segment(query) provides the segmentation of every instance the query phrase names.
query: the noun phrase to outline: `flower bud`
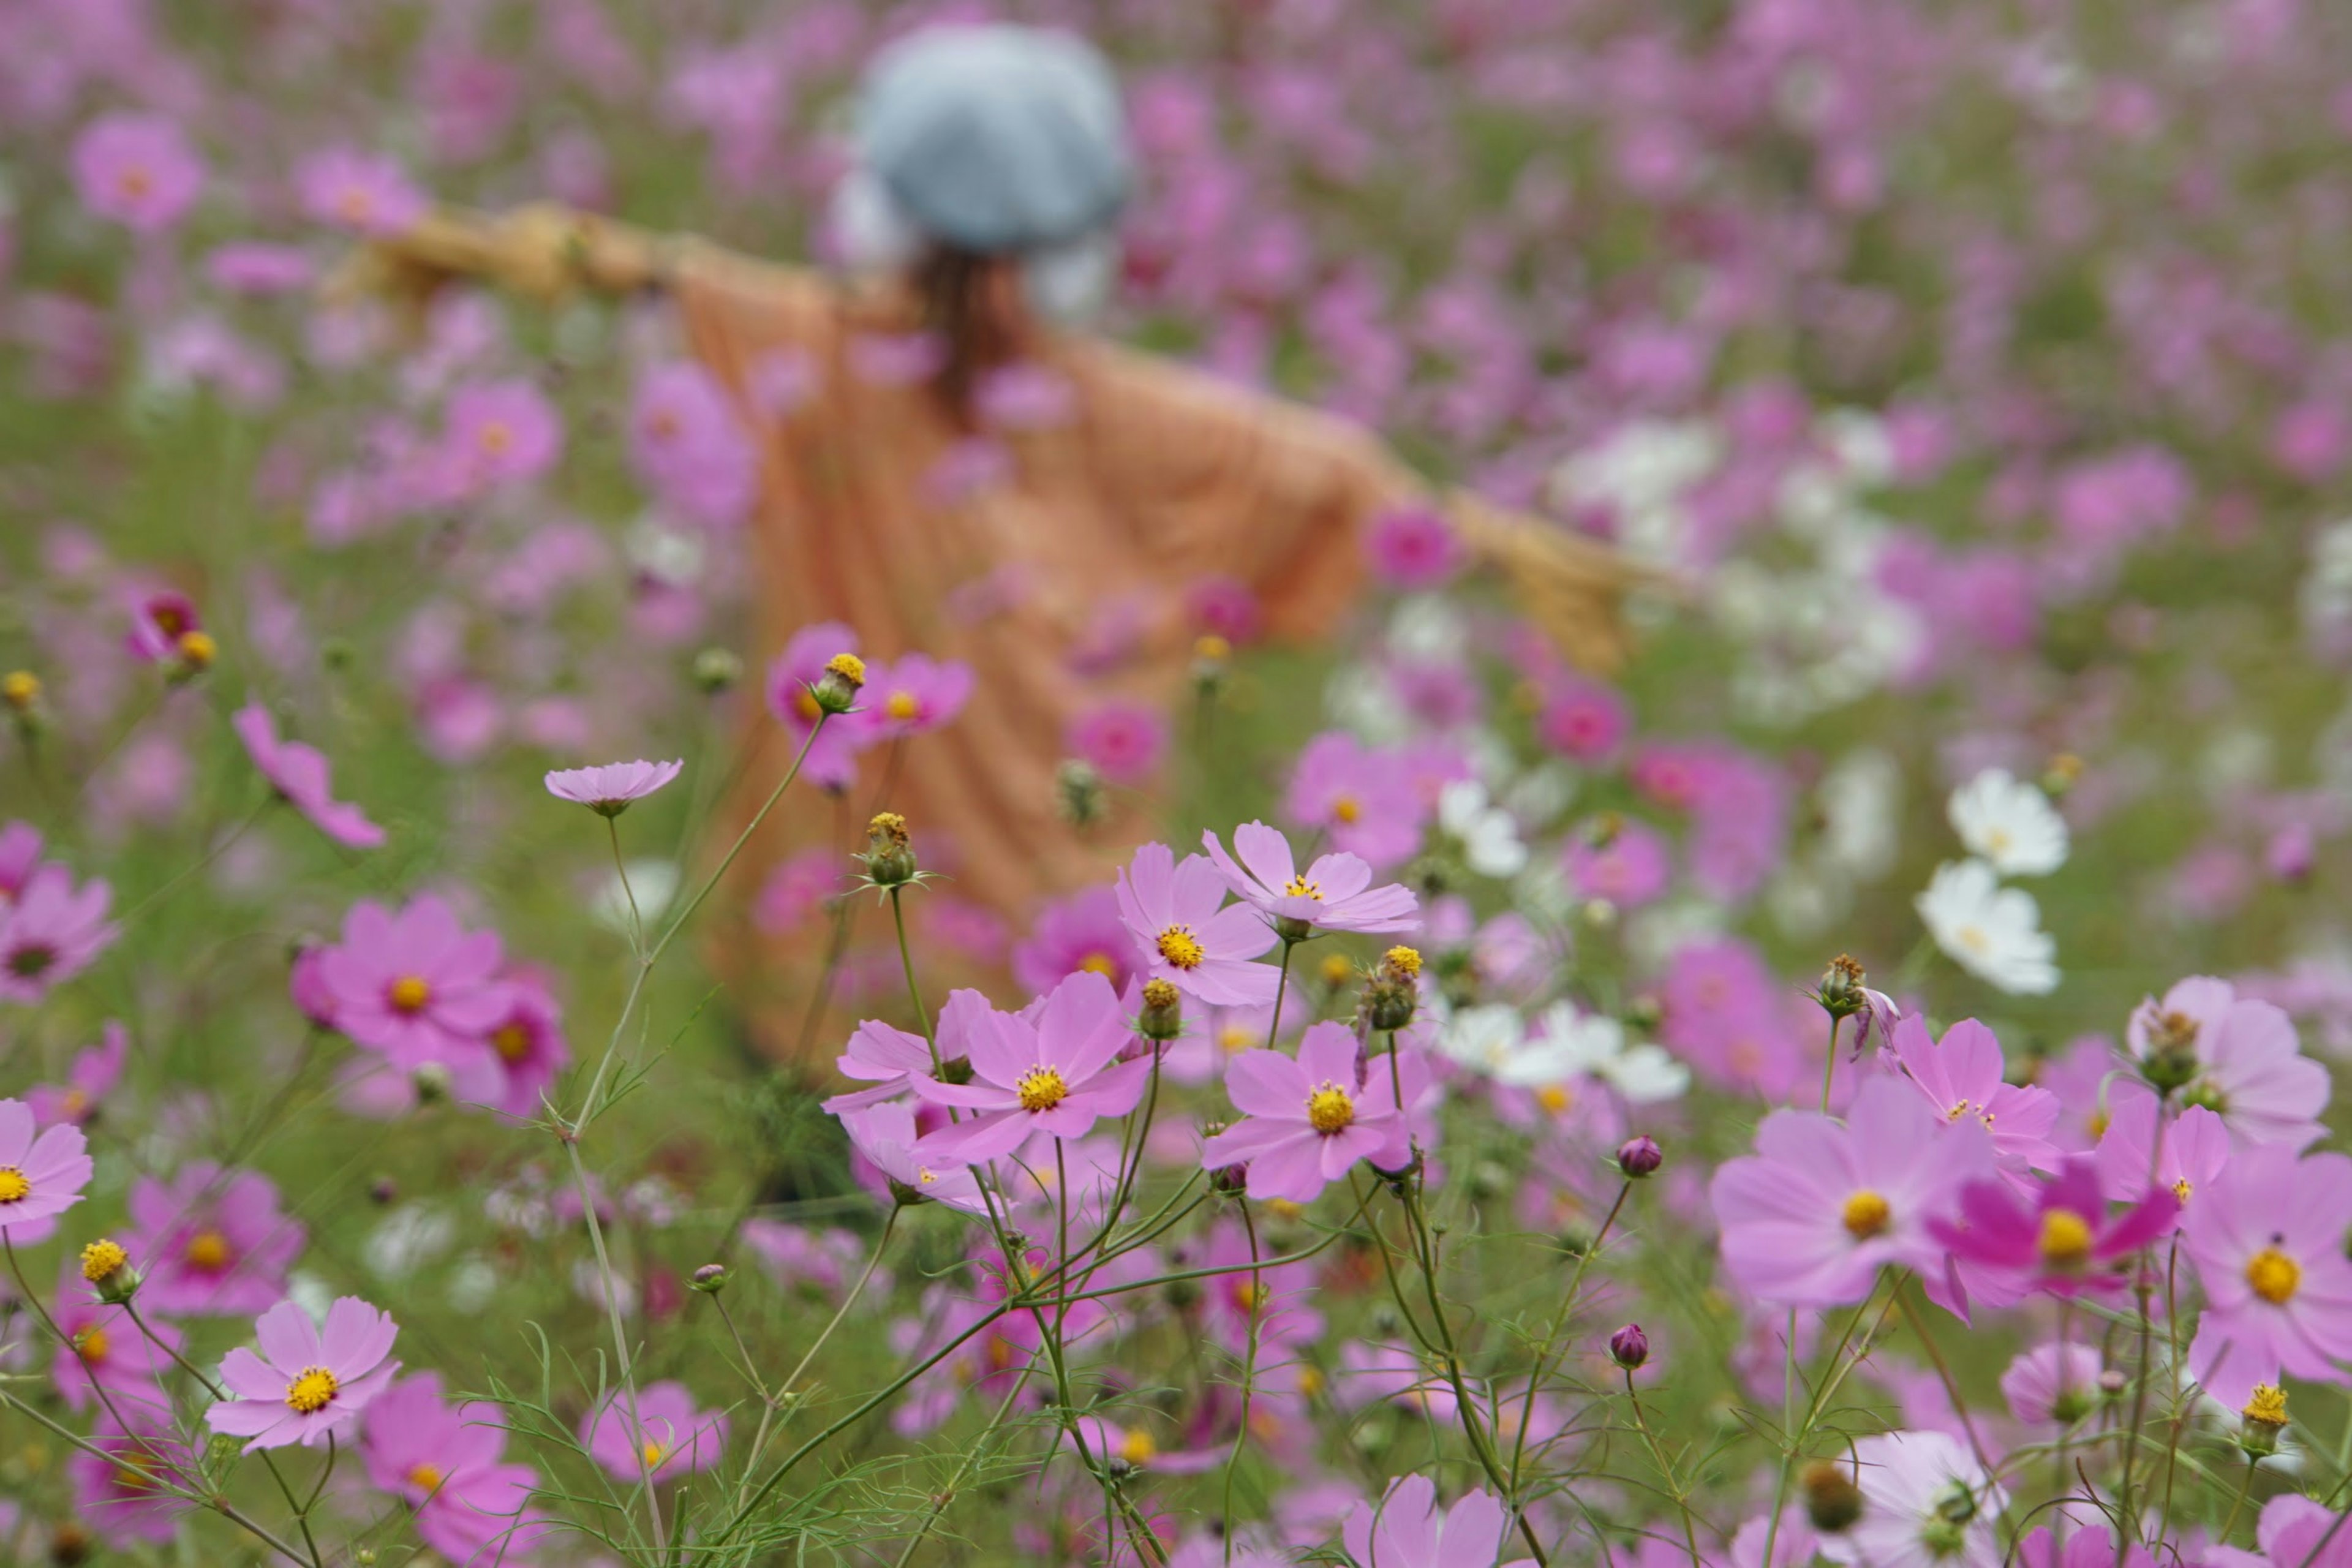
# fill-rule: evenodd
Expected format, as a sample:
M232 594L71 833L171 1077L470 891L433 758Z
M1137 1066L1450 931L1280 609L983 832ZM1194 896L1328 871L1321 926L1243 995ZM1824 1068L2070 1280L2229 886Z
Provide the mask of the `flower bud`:
M2061 798L2072 789L2079 780L2084 768L2082 759L2074 753L2062 752L2053 758L2040 782L2044 792L2053 799Z
M427 1062L415 1068L412 1075L412 1084L421 1104L432 1104L446 1100L451 1093L453 1080L450 1070L444 1063Z
M175 681L191 679L209 670L217 658L218 644L211 635L201 630L191 629L181 633L174 645L170 677Z
M1663 1005L1655 995L1641 994L1632 999L1622 1010L1622 1020L1632 1028L1645 1033L1654 1031L1664 1016Z
M370 1187L369 1195L371 1202L380 1206L389 1206L398 1199L398 1188L394 1179L386 1175L376 1179Z
M898 888L917 879L917 864L904 816L886 811L876 816L869 821L866 853L860 858L866 868L867 880L877 888Z
M1654 1174L1664 1164L1662 1147L1650 1136L1643 1134L1631 1139L1620 1145L1615 1157L1619 1171L1629 1179L1643 1179Z
M827 663L824 672L810 689L814 700L823 714L838 715L850 710L866 681L865 664L856 655L845 652L835 655Z
M1864 1506L1864 1493L1844 1468L1831 1461L1817 1461L1807 1466L1801 1475L1801 1485L1810 1522L1820 1532L1834 1534L1847 1530L1861 1518Z
M703 649L695 657L691 668L691 679L698 689L707 694L715 695L731 689L740 681L743 672L742 662L737 655L727 648L714 647Z
M1182 1032L1181 995L1175 986L1166 980L1156 978L1146 983L1141 993L1142 1006L1136 1031L1147 1040L1166 1041L1177 1038Z
M2120 1396L2129 1384L2126 1375L2118 1369L2110 1368L2102 1372L2097 1381L2097 1385L2102 1394L2111 1399Z
M689 1289L700 1293L715 1295L725 1288L730 1278L730 1269L723 1264L714 1262L698 1267L690 1277Z
M1082 828L1099 821L1108 812L1108 795L1100 773L1090 764L1079 759L1066 759L1058 764L1055 775L1055 796L1058 814L1071 826Z
M100 1238L87 1245L80 1252L80 1268L83 1279L94 1287L99 1300L117 1306L131 1300L142 1281L140 1272L130 1266L127 1249L110 1239Z
M2200 1068L2197 1049L2200 1028L2196 1019L2179 1012L2166 1012L2156 1016L2147 1026L2147 1052L2140 1067L2145 1079L2163 1095L2170 1095L2192 1082Z
M1864 993L1865 973L1862 965L1849 955L1842 953L1830 962L1817 985L1813 999L1834 1019L1843 1019L1865 1009L1868 1005Z
M58 1568L74 1568L91 1560L92 1542L89 1532L79 1523L68 1521L58 1524L50 1535L48 1561Z
M1213 698L1222 689L1228 674L1232 648L1226 638L1210 633L1198 638L1194 646L1191 677L1195 690L1202 698Z
M0 677L0 702L20 715L30 715L41 699L42 684L38 677L30 670L17 669Z
M1617 1365L1629 1372L1642 1367L1649 1358L1650 1344L1645 1333L1638 1324L1628 1323L1614 1332L1608 1341L1611 1356Z
M2239 1441L2242 1448L2250 1455L2259 1457L2274 1453L2288 1422L2285 1394L2280 1386L2264 1384L2256 1385L2242 1412L2243 1426Z

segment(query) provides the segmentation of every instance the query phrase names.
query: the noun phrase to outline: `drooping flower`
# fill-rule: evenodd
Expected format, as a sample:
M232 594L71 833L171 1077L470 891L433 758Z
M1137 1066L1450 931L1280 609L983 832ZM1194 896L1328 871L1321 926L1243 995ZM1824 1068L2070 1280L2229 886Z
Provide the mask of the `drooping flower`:
M1859 1302L1869 1293L1883 1264L1931 1268L1940 1264L1944 1249L1930 1234L1929 1221L1948 1210L1962 1181L1992 1169L1990 1138L1972 1118L1953 1124L1931 1110L1914 1090L1891 1079L1876 1077L1863 1085L1844 1122L1815 1112L1780 1110L1765 1119L1756 1136L1757 1153L1726 1162L1709 1185L1725 1265L1735 1279L1760 1300L1788 1306L1832 1306Z
M2052 1422L2069 1426L2089 1412L2099 1396L2098 1384L2103 1360L2095 1344L2053 1341L2016 1355L1999 1381L2012 1416L2031 1426Z
M1829 1561L1868 1568L2000 1568L2003 1555L1994 1523L2008 1506L2005 1490L1989 1477L1958 1439L1944 1432L1914 1430L1864 1436L1853 1446L1853 1461L1864 1501L1861 1518L1845 1531L1820 1537L1819 1551Z
M935 1150L927 1155L916 1152L920 1141L913 1107L895 1100L836 1110L855 1149L875 1166L890 1184L893 1200L937 1202L970 1214L982 1215L987 1210L974 1173L966 1164L946 1158ZM827 1109L835 1110L844 1096L827 1103Z
M2148 1190L2128 1212L2111 1217L2093 1158L2079 1155L2067 1158L2059 1172L2039 1186L2030 1205L2004 1182L1971 1182L1962 1188L1956 1215L1930 1219L1929 1231L1962 1263L1979 1266L1967 1281L1970 1294L1996 1305L2010 1304L2032 1289L2062 1296L2118 1290L2125 1282L2121 1266L2129 1257L2170 1229L2179 1204L2168 1188Z
M1039 910L1027 938L1014 945L1010 958L1014 980L1030 994L1044 994L1068 974L1086 970L1102 974L1122 994L1141 963L1136 939L1122 920L1119 894L1114 886L1089 887L1066 899L1047 903Z
M1927 888L1916 899L1916 910L1941 951L1972 974L2000 990L2014 994L2045 994L2059 984L2054 941L2040 928L2038 905L2029 892L2000 886L1992 867L1979 859L1939 865Z
M723 1460L730 1426L724 1412L700 1410L682 1383L662 1380L635 1391L616 1390L582 1421L580 1439L593 1459L618 1480L633 1483L650 1469L657 1482L716 1467Z
M68 1122L37 1131L34 1111L24 1100L0 1099L0 1236L17 1247L37 1243L54 1234L56 1216L79 1202L94 1171L80 1128Z
M512 1011L511 987L499 978L504 949L496 931L467 931L444 900L427 893L396 912L368 900L354 905L346 917L341 943L321 950L319 976L332 995L336 1026L358 1044L381 1051L403 1072L435 1063L451 1069L467 1099L487 1099L469 1083L469 1075L495 1077L496 1062L488 1037Z
M121 1080L128 1051L128 1034L118 1021L110 1020L104 1026L100 1044L78 1053L68 1068L66 1083L62 1086L37 1085L27 1090L26 1098L37 1121L46 1126L68 1122L81 1126L92 1119Z
M1420 848L1423 807L1395 759L1366 746L1344 731L1331 731L1314 737L1298 753L1286 793L1283 814L1294 823L1320 832L1333 847L1357 856L1377 869L1398 864Z
M1275 943L1275 932L1250 904L1226 905L1226 879L1210 859L1194 854L1179 862L1167 846L1152 842L1140 847L1118 878L1118 908L1133 944L1140 950L1147 976L1169 982L1202 1003L1214 1006L1249 1006L1271 1002L1280 984L1280 972L1253 961Z
M205 182L205 167L176 121L156 115L120 112L103 115L86 127L75 140L70 157L78 195L91 213L120 223L138 234L154 234L175 226L197 200Z
M294 177L299 198L306 214L315 221L362 235L390 237L403 233L428 212L430 202L392 159L343 147L331 147L310 154L296 168Z
M2293 1020L2273 1003L2241 997L2227 981L2191 976L2174 984L2160 1003L2148 998L2135 1011L2126 1027L2126 1044L2150 1081L2179 1089L2183 1100L2218 1112L2232 1135L2246 1143L2306 1146L2325 1131L2320 1119L2332 1092L2332 1080L2325 1066L2302 1055Z
M1354 1036L1340 1024L1322 1023L1307 1030L1295 1058L1272 1049L1246 1050L1229 1059L1224 1079L1227 1093L1244 1119L1205 1142L1202 1164L1212 1171L1246 1164L1248 1195L1307 1203L1361 1159L1385 1170L1402 1170L1412 1159L1411 1111L1418 1105L1430 1082L1425 1058L1410 1047L1365 1064Z
M1083 1136L1099 1116L1121 1116L1132 1110L1143 1092L1151 1065L1148 1059L1115 1060L1133 1037L1118 996L1103 976L1086 972L1065 978L1031 1018L977 1006L965 1041L974 1077L970 1083L946 1083L922 1074L910 1075L909 1082L922 1100L970 1112L962 1122L932 1133L917 1147L919 1155L937 1151L974 1165L998 1158L1038 1132L1066 1140Z
M291 1445L318 1446L331 1433L341 1433L392 1381L401 1363L388 1359L398 1331L390 1316L357 1297L338 1297L327 1312L323 1331L294 1300L282 1301L259 1316L255 1324L259 1353L241 1346L230 1351L221 1364L221 1379L233 1397L208 1407L205 1418L214 1431L247 1439L246 1453Z
M543 782L551 795L585 806L602 816L614 818L635 801L645 798L678 777L684 762L651 763L640 760L548 772Z
M1948 804L1948 819L1967 849L2002 876L2032 876L2053 872L2064 864L2070 846L2067 826L2042 790L2033 784L2019 781L2002 768L1990 768L1979 773L1954 791Z
M867 688L862 698L864 720L873 741L896 741L937 730L955 719L968 702L975 683L971 667L959 661L935 659L920 653L910 653L899 658L868 667Z
M263 703L255 701L237 710L230 721L254 764L278 795L334 841L354 847L373 848L384 842L384 831L354 805L332 799L328 760L318 750L301 742L280 740L273 716Z
M1447 1510L1438 1506L1434 1481L1415 1474L1393 1480L1379 1502L1359 1502L1343 1520L1341 1539L1353 1563L1381 1568L1495 1568L1510 1519L1503 1504L1483 1489L1465 1493Z
M2291 1145L2269 1144L2237 1151L2207 1189L2196 1195L2180 1226L2184 1249L2195 1265L2209 1303L2189 1352L2189 1368L2210 1394L2233 1407L2243 1405L2256 1384L2278 1383L2282 1371L2316 1381L2347 1382L2340 1363L2352 1359L2352 1262L2344 1256L2343 1240L2352 1223L2352 1157L2331 1153L2299 1158Z
M144 1311L173 1315L258 1313L284 1297L287 1272L304 1246L307 1232L300 1221L281 1212L277 1186L257 1172L224 1169L210 1162L192 1160L167 1181L143 1176L134 1185L127 1202L133 1225L127 1247L145 1274L139 1299Z
M437 1373L425 1373L403 1379L385 1389L369 1408L360 1449L371 1483L409 1505L424 1544L460 1568L523 1560L551 1527L525 1511L540 1478L530 1466L503 1461L507 1430L502 1410L493 1404L445 1401Z
M1233 893L1276 921L1291 921L1316 931L1375 933L1415 930L1419 924L1417 898L1400 883L1371 887L1371 868L1358 857L1341 852L1324 854L1302 873L1297 871L1287 838L1277 830L1254 821L1234 829L1234 849L1230 856L1214 832L1203 832L1202 844Z

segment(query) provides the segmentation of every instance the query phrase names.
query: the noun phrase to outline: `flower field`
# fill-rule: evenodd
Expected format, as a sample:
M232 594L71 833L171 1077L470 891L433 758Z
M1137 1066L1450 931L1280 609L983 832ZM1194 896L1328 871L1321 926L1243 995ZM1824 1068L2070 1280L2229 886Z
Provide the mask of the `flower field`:
M2352 1021L2352 9L2303 0L1042 0L998 8L835 0L0 0L0 1563L731 1568L801 1563L1983 1568L2352 1566L2352 1171L2332 1089ZM1065 605L1010 568L949 582L932 626L1050 618L1067 655L1019 668L877 632L924 546L841 583L779 582L772 542L811 520L779 499L803 425L835 380L921 396L940 344L919 331L726 370L662 289L389 285L369 260L440 213L564 205L844 277L851 102L875 51L919 26L1003 16L1083 34L1118 68L1138 174L1100 332L1369 427L1432 483L1609 554L1627 581L1622 661L1597 607L1564 627L1457 510L1387 507L1345 542L1354 598L1304 638L1276 600L1330 597L1313 572L1154 574L1153 496L1102 496L1106 587ZM969 431L899 477L933 518L981 521L1097 411L1045 361L994 365L971 390ZM1055 846L1043 896L1006 899L991 810ZM907 779L956 757L951 831ZM1038 681L1081 698L1057 729L1007 698ZM1172 698L1135 674L1171 635L1185 674Z

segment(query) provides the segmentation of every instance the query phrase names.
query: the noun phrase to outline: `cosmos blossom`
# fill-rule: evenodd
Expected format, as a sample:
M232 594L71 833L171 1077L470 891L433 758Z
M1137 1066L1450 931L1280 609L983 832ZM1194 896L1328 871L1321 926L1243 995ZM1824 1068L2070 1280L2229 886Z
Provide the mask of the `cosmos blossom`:
M419 1535L429 1548L459 1565L521 1560L551 1526L525 1511L540 1477L530 1466L503 1460L507 1427L499 1406L477 1402L451 1403L444 1398L438 1375L428 1373L404 1378L386 1388L368 1409L360 1451L370 1480L376 1488L405 1501L414 1512Z
M38 1131L32 1108L22 1100L0 1100L0 1236L17 1247L47 1239L54 1232L56 1216L80 1202L94 1170L80 1127L67 1122Z
M1416 1474L1393 1480L1379 1502L1359 1502L1342 1522L1341 1538L1353 1563L1384 1568L1492 1568L1501 1550L1510 1518L1503 1503L1483 1489L1465 1493L1448 1510L1438 1506L1434 1481Z
M976 681L971 667L958 661L934 659L919 652L897 659L868 665L867 688L861 700L861 718L873 741L895 741L924 733L947 724L962 712Z
M133 1186L128 1201L132 1225L126 1245L146 1275L138 1297L143 1311L173 1315L240 1315L260 1312L283 1297L287 1274L304 1246L308 1232L300 1221L282 1212L277 1185L258 1172L222 1168L210 1161L190 1161L166 1180L142 1176Z
M357 806L331 798L328 759L314 747L279 738L274 718L264 705L257 700L237 710L230 721L256 767L277 793L332 840L353 847L373 848L384 842L384 831Z
M615 817L635 802L652 795L679 776L684 762L652 763L640 760L550 772L543 777L546 789L555 797L584 805L602 816Z
M0 905L0 1001L36 1005L53 989L85 971L115 940L119 929L106 919L113 899L110 885L97 877L77 886L68 868L49 861L35 868L14 900Z
M406 1072L433 1062L455 1069L495 1066L487 1037L511 1010L510 988L500 977L504 949L496 931L467 931L446 902L428 893L396 911L367 900L354 905L346 917L341 942L321 951L317 978L332 998L335 1026L358 1044L383 1052L394 1066Z
M973 1008L963 1040L973 1071L970 1083L949 1083L923 1074L909 1074L909 1081L920 1099L968 1113L963 1121L929 1135L917 1152L939 1152L967 1163L979 1164L1009 1152L1037 1132L1066 1140L1083 1137L1098 1117L1125 1115L1140 1100L1150 1068L1150 1059L1115 1060L1134 1037L1117 994L1100 974L1083 973L1066 977L1032 1017Z
M581 1438L591 1458L611 1476L625 1482L639 1481L648 1469L660 1480L714 1468L722 1461L730 1426L725 1413L700 1410L682 1383L662 1380L635 1391L616 1390L582 1421Z
M2352 1263L2344 1254L2343 1238L2352 1225L2352 1157L2332 1152L2301 1157L2289 1146L2272 1144L2237 1151L2209 1187L2195 1197L2180 1227L2183 1246L2203 1286L2208 1304L2189 1352L2189 1367L2209 1394L2232 1407L2242 1405L2257 1384L2277 1384L2282 1372L2318 1381L2343 1383L2340 1363L2352 1360Z
M1126 930L1144 957L1146 973L1213 1006L1248 1006L1271 1002L1280 983L1280 973L1270 966L1251 962L1272 946L1276 938L1264 919L1249 904L1226 905L1226 882L1211 860L1196 854L1178 862L1168 847L1152 842L1140 847L1118 877L1116 899Z
M2149 1189L2127 1212L2111 1215L2093 1157L2074 1156L2037 1189L2030 1202L2003 1182L1973 1182L1962 1188L1956 1215L1931 1216L1928 1231L1961 1262L1978 1265L1983 1275L2000 1282L1990 1293L1971 1279L1970 1295L2005 1305L2032 1289L2062 1296L2114 1292L2123 1287L2125 1260L2171 1228L2180 1202L2168 1188Z
M1235 827L1232 855L1213 832L1203 832L1202 844L1234 894L1277 921L1290 921L1317 931L1374 933L1411 931L1419 927L1418 900L1411 890L1395 882L1373 888L1371 868L1359 857L1342 852L1324 854L1300 873L1286 837L1259 822Z
M1205 1142L1201 1163L1211 1171L1245 1165L1248 1195L1307 1203L1361 1159L1381 1170L1401 1170L1412 1162L1413 1128L1409 1114L1419 1103L1430 1082L1426 1059L1413 1048L1398 1051L1394 1058L1360 1063L1360 1047L1345 1026L1327 1023L1312 1026L1302 1037L1296 1058L1272 1048L1244 1051L1226 1063L1225 1089L1244 1119Z
M110 1019L103 1027L100 1044L78 1053L69 1065L64 1085L37 1085L27 1090L26 1099L42 1125L68 1122L81 1126L98 1115L105 1100L121 1081L128 1053L128 1035L121 1023Z
M221 1364L221 1379L233 1397L209 1406L205 1415L213 1431L247 1439L246 1453L291 1445L319 1446L331 1434L344 1431L390 1384L400 1364L388 1358L398 1331L390 1316L356 1297L337 1298L328 1310L322 1329L295 1301L283 1301L259 1316L255 1326L259 1352L241 1346L230 1351Z

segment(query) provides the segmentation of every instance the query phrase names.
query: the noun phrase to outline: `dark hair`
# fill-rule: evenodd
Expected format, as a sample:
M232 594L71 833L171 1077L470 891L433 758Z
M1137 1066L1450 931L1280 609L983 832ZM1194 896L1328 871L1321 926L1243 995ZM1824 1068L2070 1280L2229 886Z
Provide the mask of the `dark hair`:
M1005 293L1015 259L935 243L916 265L913 277L925 328L938 335L946 346L946 357L932 383L935 391L953 418L967 428L972 420L971 397L979 374L1015 358L1021 323Z

